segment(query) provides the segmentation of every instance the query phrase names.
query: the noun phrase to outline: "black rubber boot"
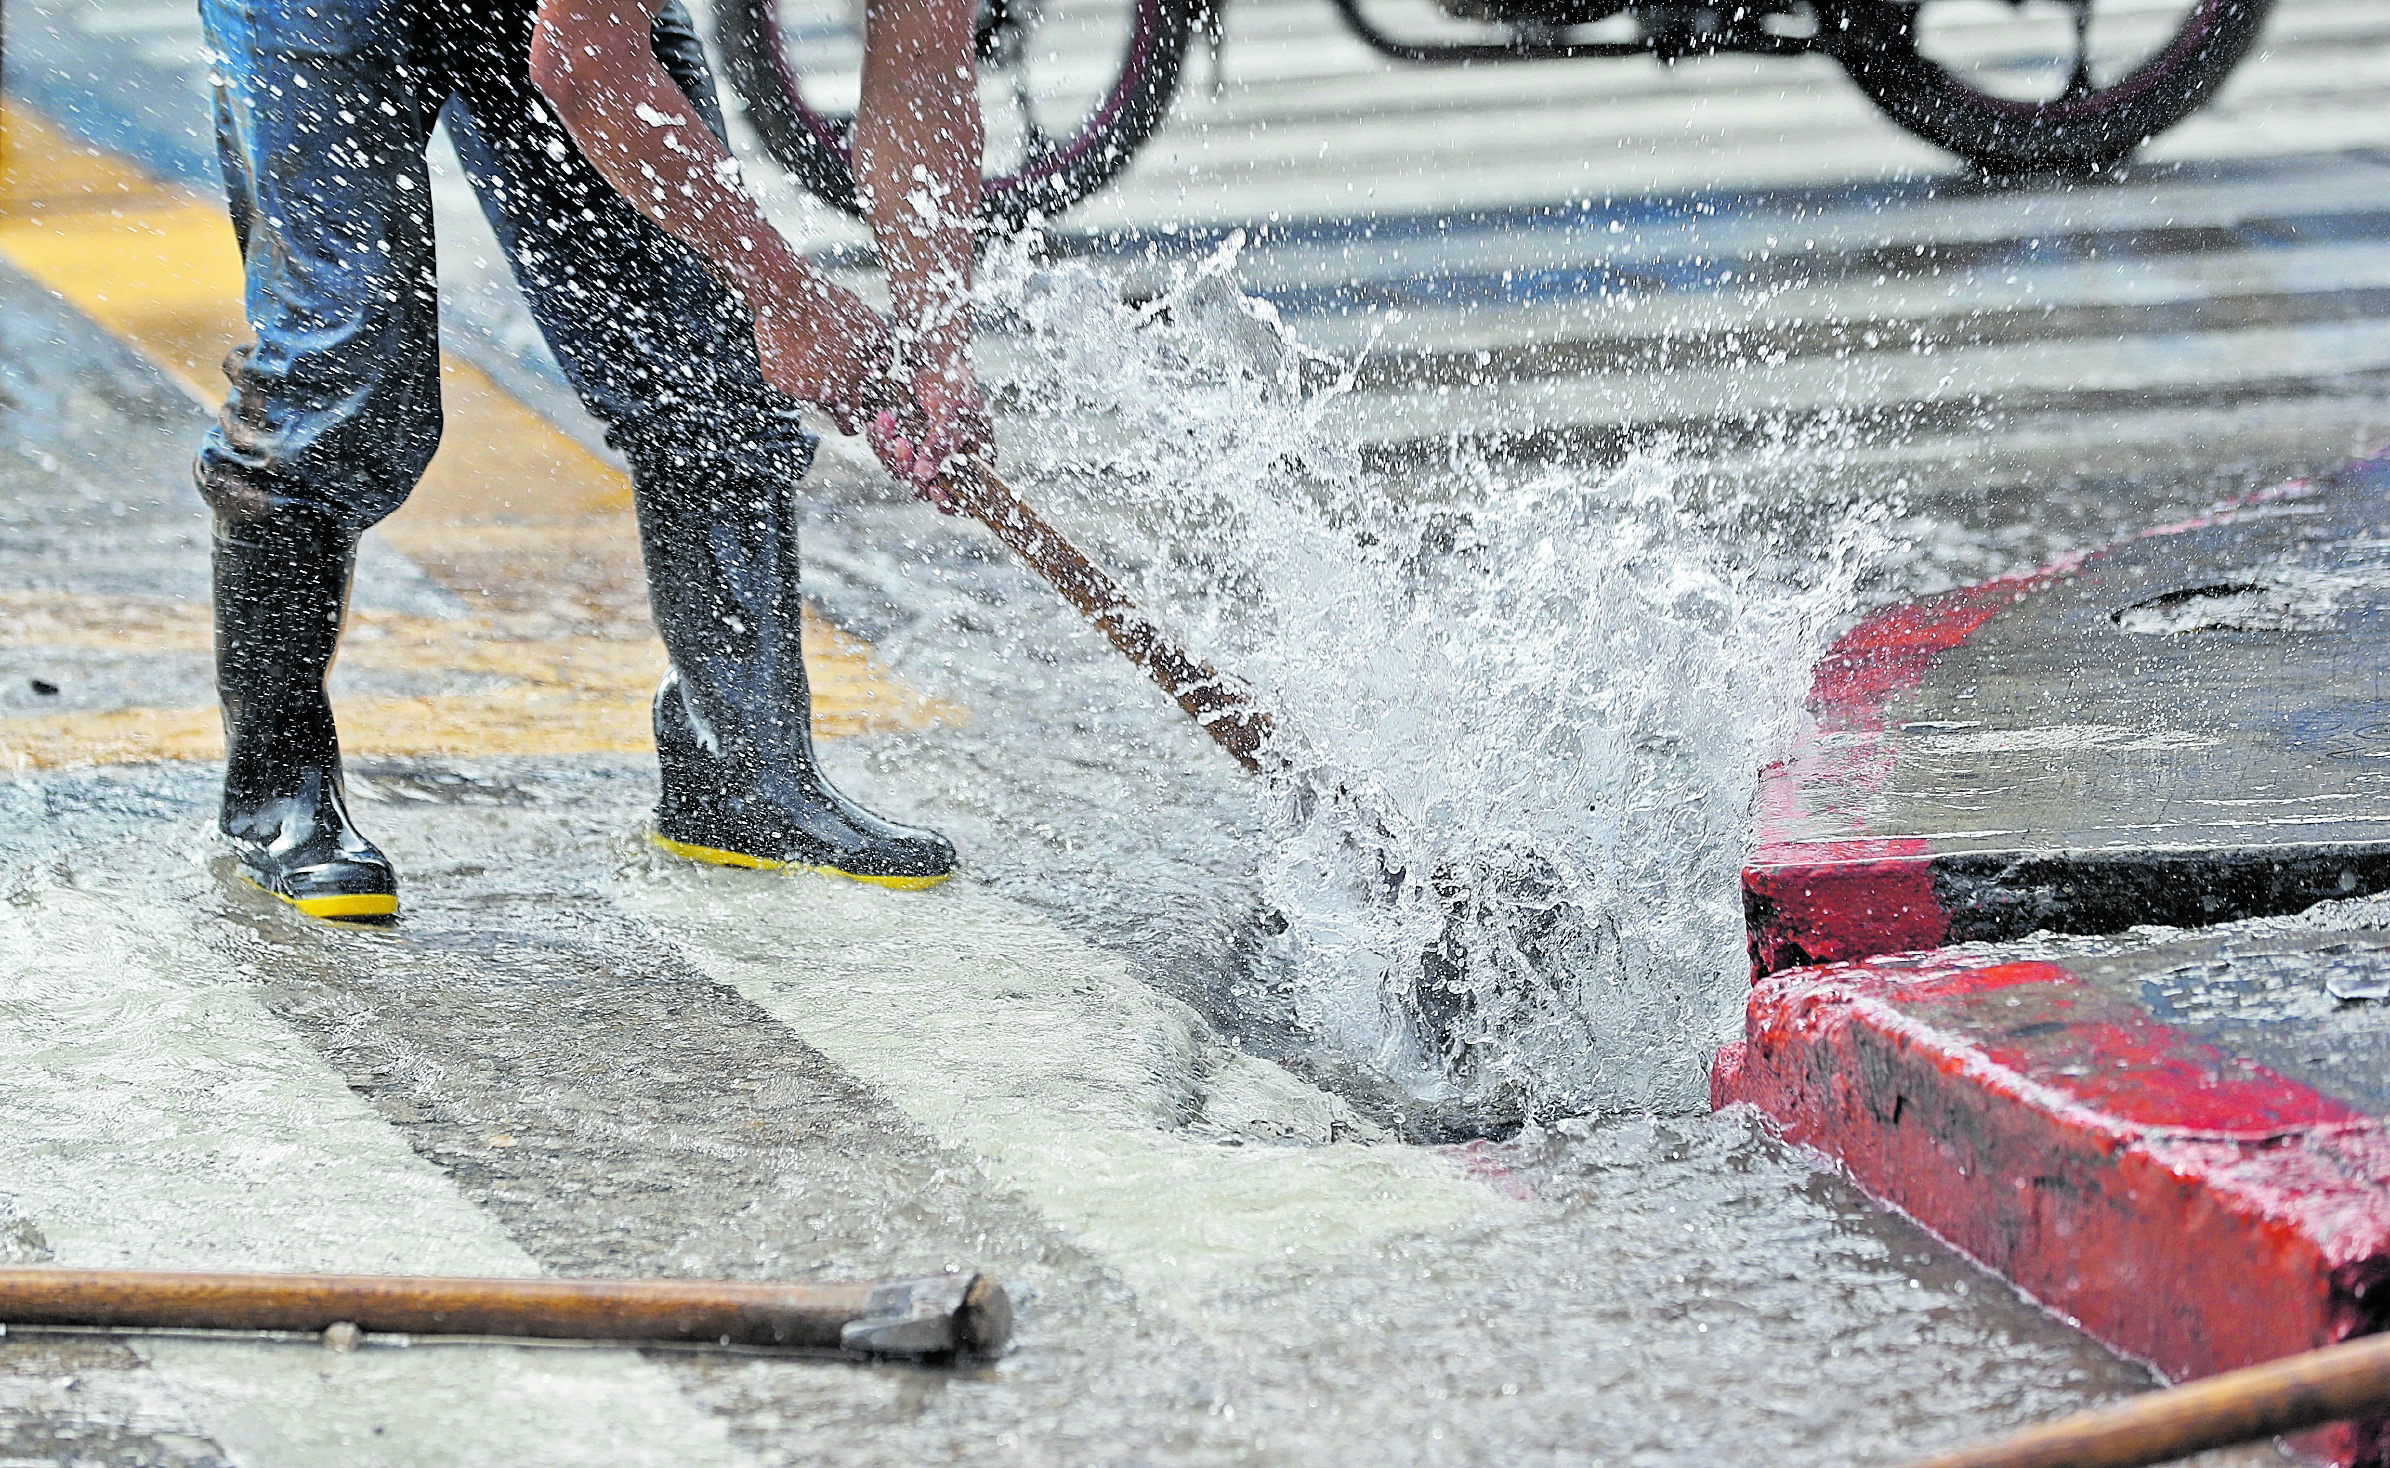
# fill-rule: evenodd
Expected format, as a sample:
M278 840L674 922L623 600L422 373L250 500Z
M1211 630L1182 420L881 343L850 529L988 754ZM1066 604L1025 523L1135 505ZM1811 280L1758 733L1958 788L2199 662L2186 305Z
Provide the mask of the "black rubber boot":
M337 526L284 516L265 524L217 524L212 548L218 684L228 750L220 827L238 855L242 877L312 918L387 925L397 913L396 875L388 859L353 826L346 810L337 737L324 683L337 646L355 554L355 538Z
M654 618L673 664L657 693L652 713L662 773L662 791L652 842L671 854L721 865L812 871L894 888L920 889L947 880L956 865L953 846L936 832L890 823L843 796L819 773L810 734L810 694L802 658L797 549L791 496L779 481L741 473L639 464L635 458L640 523Z

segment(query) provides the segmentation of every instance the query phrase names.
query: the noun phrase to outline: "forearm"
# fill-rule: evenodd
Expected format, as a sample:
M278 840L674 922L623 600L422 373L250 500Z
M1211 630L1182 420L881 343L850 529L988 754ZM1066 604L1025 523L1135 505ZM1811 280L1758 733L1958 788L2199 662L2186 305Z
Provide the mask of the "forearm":
M972 32L975 10L970 0L868 0L866 58L855 143L857 181L889 283L898 328L908 337L904 354L914 368L953 373L966 363L974 235L980 200L982 129L976 93Z
M806 310L835 288L791 249L739 182L737 164L653 55L649 28L663 0L541 0L532 48L531 76L589 162L643 214L696 250L756 309Z

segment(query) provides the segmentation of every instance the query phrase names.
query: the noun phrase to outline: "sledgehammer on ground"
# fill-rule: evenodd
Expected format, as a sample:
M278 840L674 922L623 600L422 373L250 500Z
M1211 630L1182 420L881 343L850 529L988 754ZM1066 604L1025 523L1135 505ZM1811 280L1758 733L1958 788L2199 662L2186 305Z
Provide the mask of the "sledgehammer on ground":
M638 1279L481 1278L192 1272L0 1267L0 1325L321 1332L343 1323L365 1332L786 1347L912 1357L996 1355L1010 1336L1011 1304L1000 1283L985 1275L949 1274L876 1282L843 1283Z

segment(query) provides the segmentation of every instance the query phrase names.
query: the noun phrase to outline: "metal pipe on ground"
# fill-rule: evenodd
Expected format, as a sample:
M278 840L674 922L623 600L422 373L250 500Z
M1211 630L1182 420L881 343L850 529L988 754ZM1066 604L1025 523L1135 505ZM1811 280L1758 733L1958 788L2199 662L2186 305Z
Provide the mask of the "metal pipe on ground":
M1011 1304L1001 1285L989 1276L956 1274L856 1283L633 1279L463 1278L0 1267L0 1325L321 1332L344 1323L368 1333L483 1336L631 1342L677 1342L831 1350L911 1357L996 1355L1010 1337Z
M1903 1468L2136 1468L2173 1461L2202 1451L2291 1434L2337 1422L2390 1413L2390 1335L2377 1335L2231 1372L1907 1463Z

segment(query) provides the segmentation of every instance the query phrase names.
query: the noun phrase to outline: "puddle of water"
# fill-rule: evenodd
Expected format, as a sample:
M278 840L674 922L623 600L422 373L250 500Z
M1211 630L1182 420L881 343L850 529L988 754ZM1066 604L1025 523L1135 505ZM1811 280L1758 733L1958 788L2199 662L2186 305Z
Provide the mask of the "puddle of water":
M636 862L614 898L682 946L702 969L745 996L846 1071L888 1097L932 1135L965 1145L998 1186L1020 1191L1046 1219L1105 1258L1148 1301L1203 1329L1205 1293L1265 1262L1365 1256L1392 1236L1502 1218L1514 1200L1433 1151L1393 1145L1334 1096L1223 1045L1193 1011L1135 982L1121 958L1073 939L1004 897L959 883L924 896L824 883L793 904L787 881L771 876L733 877Z
M323 1361L316 1350L170 1342L150 1357L207 1436L275 1461L396 1461L465 1414L493 1444L540 1436L525 1461L704 1457L719 1422L761 1463L1352 1463L1874 1461L2142 1387L2144 1378L1766 1136L1750 1115L1553 1125L1458 1151L1342 1139L1285 1146L1215 1117L1221 1077L1261 1063L1225 1051L1190 1011L1137 983L1122 962L972 879L923 895L665 863L631 839L647 777L615 764L568 779L520 760L426 775L368 808L373 827L412 875L413 923L399 936L332 934L240 899L195 831L204 790L132 840L18 869L0 973L18 1104L9 1110L11 1214L65 1258L328 1267L591 1267L718 1274L968 1263L1029 1286L1019 1350L988 1371L951 1376L800 1360L654 1361L710 1417L693 1431L618 1357L467 1350ZM792 1032L871 1089L809 1089ZM1264 1108L1297 1117L1324 1097L1282 1075ZM644 940L591 941L632 917L714 982ZM770 1018L743 1020L717 985Z
M2380 570L2339 565L2327 569L2281 563L2234 575L2213 583L2166 592L2116 611L2111 618L2124 632L2148 636L2171 636L2207 632L2306 632L2331 630L2343 601L2352 593L2380 584Z

